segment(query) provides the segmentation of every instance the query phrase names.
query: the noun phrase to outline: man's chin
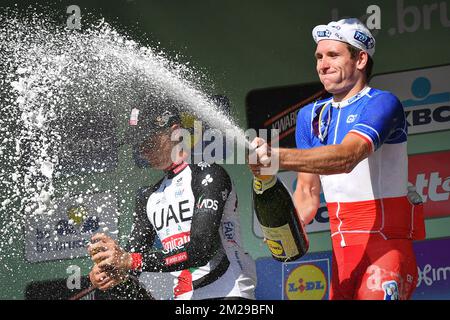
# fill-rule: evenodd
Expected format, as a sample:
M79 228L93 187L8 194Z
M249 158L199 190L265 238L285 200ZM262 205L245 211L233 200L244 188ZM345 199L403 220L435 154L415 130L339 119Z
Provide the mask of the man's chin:
M328 79L325 80L321 79L321 83L322 83L326 91L330 93L333 93L334 90L336 90L336 84Z
M342 93L344 91L342 87L338 86L337 85L333 83L328 83L330 84L323 84L326 91L331 94L334 95L338 95Z
M336 86L330 85L324 85L324 87L327 92L331 94L335 94L337 91L335 87Z
M151 162L153 161L148 160L148 162L151 168L157 170L164 170L171 166L169 165L171 164L163 163L159 163L155 161Z

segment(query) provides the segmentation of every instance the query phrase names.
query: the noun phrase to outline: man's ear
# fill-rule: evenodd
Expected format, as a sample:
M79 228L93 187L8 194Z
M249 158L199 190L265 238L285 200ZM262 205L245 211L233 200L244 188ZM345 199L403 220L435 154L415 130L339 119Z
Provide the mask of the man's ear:
M367 66L369 58L369 56L367 52L361 50L358 55L357 64L356 66L358 70L363 71L366 66Z
M180 130L181 128L180 124L174 123L170 128L171 136L171 140L177 142L179 142L183 134L182 130Z

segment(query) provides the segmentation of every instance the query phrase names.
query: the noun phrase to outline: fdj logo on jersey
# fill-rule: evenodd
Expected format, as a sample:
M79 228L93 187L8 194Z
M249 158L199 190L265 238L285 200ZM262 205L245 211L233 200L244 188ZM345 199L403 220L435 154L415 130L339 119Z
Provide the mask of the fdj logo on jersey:
M290 300L320 300L324 299L327 289L327 281L324 272L317 266L310 264L304 264L292 270L287 279L285 285L285 296Z

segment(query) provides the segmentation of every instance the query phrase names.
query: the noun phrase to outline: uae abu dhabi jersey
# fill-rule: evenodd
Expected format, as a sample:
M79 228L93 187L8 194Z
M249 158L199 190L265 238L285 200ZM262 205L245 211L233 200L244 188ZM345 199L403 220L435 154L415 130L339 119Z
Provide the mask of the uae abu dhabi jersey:
M384 239L397 238L413 239L423 234L423 217L416 213L407 198L408 176L407 138L407 125L403 108L399 100L391 93L367 87L356 95L344 101L334 102L332 98L321 100L306 106L299 111L296 130L296 141L298 149L305 149L341 143L347 134L354 134L365 140L370 146L371 152L368 158L364 159L349 173L320 176L321 183L329 213L332 237L338 237L342 247L364 239L363 235L380 234Z
M134 270L152 272L170 272L174 277L174 299L200 299L234 297L253 299L256 282L256 274L255 263L248 254L244 252L241 246L239 220L237 209L237 196L229 176L223 168L216 164L200 163L196 165L189 165L185 162L166 171L166 175L156 185L141 190L138 198L135 221L128 249L132 252ZM156 250L153 246L156 235L164 248Z

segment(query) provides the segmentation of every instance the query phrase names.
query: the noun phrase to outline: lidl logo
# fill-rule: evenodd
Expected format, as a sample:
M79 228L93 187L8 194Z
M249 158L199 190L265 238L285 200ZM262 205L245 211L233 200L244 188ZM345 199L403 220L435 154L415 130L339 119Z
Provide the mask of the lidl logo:
M281 257L285 256L285 254L281 241L278 241L267 239L266 242L271 253L276 256Z
M328 283L327 278L324 272L318 265L312 264L301 264L301 265L293 269L288 276L285 283L285 297L290 300L321 300L326 298Z

